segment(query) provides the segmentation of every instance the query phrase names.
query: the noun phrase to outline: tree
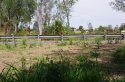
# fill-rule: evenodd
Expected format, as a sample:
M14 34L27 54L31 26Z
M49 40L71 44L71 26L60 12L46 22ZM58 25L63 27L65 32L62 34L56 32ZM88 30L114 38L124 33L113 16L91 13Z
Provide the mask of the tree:
M39 34L42 35L43 34L42 31L43 33L43 28L50 25L50 24L52 17L52 11L54 8L54 0L37 0L37 7L36 14L38 25L39 30Z
M112 25L108 25L107 28L107 33L112 33L113 31Z
M120 32L119 27L117 24L114 29L115 34L116 33L119 33Z
M98 34L104 34L107 29L105 26L101 26L101 24L99 27L95 29L97 35Z
M106 28L102 26L99 26L98 31L103 32L107 29Z
M51 22L52 23L57 20L58 20L64 23L66 20L66 26L69 27L70 27L69 19L72 7L76 2L78 0L37 0L37 5L38 3L36 15L39 29L40 34L42 34L43 30L44 29L51 26Z
M3 21L5 17L6 21L5 24L7 21L9 25L6 30L8 30L6 35L10 35L11 34L11 30L12 28L16 30L14 31L17 32L18 27L19 23L25 23L30 22L35 10L36 6L36 4L34 0L3 0L0 5L1 5L1 7L0 11L2 11L1 14L0 19L3 19ZM15 25L15 29L14 27Z
M66 23L67 27L70 27L69 17L71 16L70 12L71 13L72 6L79 0L62 0L61 4L59 4L60 6L60 10L61 8L62 12L66 18L66 19L67 25Z
M114 10L115 9L119 11L123 11L125 14L125 0L115 0L110 3Z
M125 30L125 24L123 22L119 28L120 32L123 30Z
M89 23L88 26L88 30L89 32L93 32L93 28L92 23Z
M77 30L80 30L82 34L86 31L84 30L83 26L79 26L79 29Z

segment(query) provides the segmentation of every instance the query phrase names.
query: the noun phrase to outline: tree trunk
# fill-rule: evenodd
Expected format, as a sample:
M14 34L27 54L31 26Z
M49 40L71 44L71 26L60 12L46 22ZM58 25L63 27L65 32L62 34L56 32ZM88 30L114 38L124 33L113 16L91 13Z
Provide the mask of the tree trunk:
M70 27L69 16L67 11L67 25L68 29Z
M39 1L38 4L36 14L38 25L39 31L39 35L42 35L43 24L43 20L42 22L43 19L42 16L43 14L42 9L43 11L42 6L43 5L39 4Z
M15 30L15 34L17 34L18 30L18 24L14 24Z

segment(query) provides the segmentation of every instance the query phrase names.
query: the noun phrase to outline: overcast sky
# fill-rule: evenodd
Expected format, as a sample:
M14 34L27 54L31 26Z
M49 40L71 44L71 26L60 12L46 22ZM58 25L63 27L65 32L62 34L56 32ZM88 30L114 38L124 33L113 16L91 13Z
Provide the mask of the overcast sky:
M103 25L105 26L110 25L110 24L114 26L119 25L122 23L125 23L125 13L118 11L115 10L111 8L111 5L110 7L109 2L114 1L112 0L79 0L74 6L72 10L72 14L71 12L72 17L70 18L70 22L72 27L79 27L81 25L85 27L87 27L89 22L91 22L93 26L94 27L98 27L99 25Z

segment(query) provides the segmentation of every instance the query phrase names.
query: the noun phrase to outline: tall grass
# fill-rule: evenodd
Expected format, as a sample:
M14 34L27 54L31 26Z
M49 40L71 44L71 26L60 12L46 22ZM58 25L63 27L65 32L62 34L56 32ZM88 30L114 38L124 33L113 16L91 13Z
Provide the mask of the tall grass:
M25 63L24 59L22 59L23 63L22 68L18 69L15 67L11 65L7 66L9 67L5 69L7 70L4 70L0 75L0 81L3 82L109 82L106 78L105 80L105 76L102 76L93 63L91 63L87 60L84 61L85 60L80 61L81 63L71 64L71 62L70 61L62 60L54 62L54 60L43 60L39 61L28 69L24 68ZM82 63L83 61L84 63Z
M8 67L1 72L0 75L0 82L125 82L125 80L114 80L116 79L111 80L107 75L101 72L95 63L94 63L90 61L86 58L83 56L78 56L77 59L78 63L71 64L73 63L68 60L68 62L65 57L63 60L63 58L58 61L51 60L47 59L48 58L39 61L35 64L31 66L27 69L26 67L25 69L25 62L26 62L24 58L22 58L22 68L17 68L12 65L8 65Z

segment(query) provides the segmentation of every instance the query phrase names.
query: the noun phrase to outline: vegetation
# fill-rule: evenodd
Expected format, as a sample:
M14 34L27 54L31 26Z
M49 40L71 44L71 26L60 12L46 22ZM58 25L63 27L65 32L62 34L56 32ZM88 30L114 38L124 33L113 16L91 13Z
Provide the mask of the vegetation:
M21 58L22 66L21 68L17 68L12 65L8 65L0 74L0 81L3 82L56 82L54 81L59 82L124 82L125 80L123 79L119 80L112 77L110 77L106 74L102 72L101 71L98 67L98 66L94 64L94 63L87 59L83 56L79 55L77 58L77 61L80 63L72 64L67 58L61 57L61 59L59 61L51 60L47 58L44 58L28 68L26 68L26 62L25 58Z
M121 47L119 48L112 54L113 60L115 63L120 64L125 64L125 60L124 62L125 58L125 47Z
M95 42L96 44L98 49L99 49L101 44L102 38L101 37L97 37L95 38Z
M27 69L24 67L23 67L19 69L14 67L15 66L9 65L7 69L3 70L3 71L0 75L1 77L0 78L1 82L56 82L54 81L59 82L82 82L80 81L89 82L107 82L111 81L106 77L108 76L104 75L102 76L99 71L96 66L95 66L91 63L89 63L89 61L84 62L84 60L79 62L81 62L81 63L73 65L72 64L71 65L69 61L63 60L55 62L53 61L55 60L45 60L47 59L40 61L32 66L28 69ZM22 66L26 64L24 62ZM85 63L82 63L83 62Z
M117 37L112 37L108 36L107 39L109 44L105 43L101 46L103 38L101 37L90 38L90 40L85 37L84 38L84 42L81 38L79 42L78 41L77 43L75 38L69 38L63 39L61 43L56 45L60 46L64 46L63 47L59 47L55 48L55 44L54 47L52 46L52 49L50 54L47 50L48 54L46 55L56 54L57 59L53 59L48 57L41 59L34 63L29 65L27 65L27 61L24 56L21 59L21 67L19 67L9 64L0 72L0 82L125 82L125 76L122 74L125 73L125 66L125 46L117 49L113 47L110 51L107 45L113 44L117 47L121 41L121 39ZM15 35L39 35L56 35L61 36L65 35L80 34L80 35L87 34L104 34L102 35L111 34L117 34L121 33L122 30L125 30L125 24L121 24L121 26L116 25L114 29L112 25L103 26L101 24L99 27L95 28L92 26L92 22L88 24L88 28L86 30L82 25L81 27L80 25L78 29L71 28L70 23L70 18L73 5L79 0L26 0L0 0L0 32L6 36ZM26 39L24 39L20 40L16 38L15 40L13 37L13 41L8 39L1 39L0 41L4 43L0 45L0 50L4 52L4 50L11 50L15 49L15 51L10 54L14 55L12 54L17 54L16 49L21 49L20 52L24 50L30 50L29 48L34 48L32 49L31 50L35 50L37 46L41 45L40 42L40 38L36 38L37 42L35 42L36 40L31 39L31 43ZM111 2L111 6L117 10L125 12L125 0L116 0L113 2ZM43 50L39 47L40 48L35 51L29 52L27 53L28 60L33 60L33 59L29 57L32 52L36 57L36 52ZM31 23L32 22L30 21L35 18L36 20L36 27L32 29L30 27ZM116 72L118 70L118 66L120 68L120 72L124 72L122 73L116 73L112 72L112 70ZM80 49L70 49L75 46L76 48L79 44ZM43 56L43 52L39 52L39 57ZM5 57L8 52L6 52L4 56L0 57L2 58L6 58ZM118 78L113 75L119 76L117 75L123 76L120 78ZM67 50L63 49L63 48L68 45ZM44 48L46 49L51 48L50 46L48 46ZM63 53L66 54L67 58L63 56ZM19 44L21 45L16 44L16 41L22 44ZM13 56L7 56L8 58L11 57L15 57ZM81 50L81 46L85 48ZM67 57L72 54L72 57ZM6 61L4 60L3 59L2 63ZM87 50L84 53L83 50ZM98 48L95 48L95 44L96 46ZM16 57L14 58L20 58L18 57L20 56ZM44 38L41 39L44 41ZM123 69L122 70L122 66L124 67ZM53 50L57 49L57 51ZM60 55L61 53L61 57L59 57ZM102 47L104 45L103 49ZM37 58L34 59L37 60ZM78 43L77 45L75 44ZM59 51L58 48L60 49ZM65 50L66 52L63 51ZM73 52L70 51L72 50ZM80 54L82 55L77 55Z

